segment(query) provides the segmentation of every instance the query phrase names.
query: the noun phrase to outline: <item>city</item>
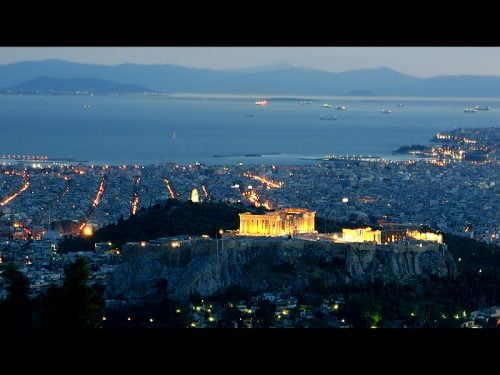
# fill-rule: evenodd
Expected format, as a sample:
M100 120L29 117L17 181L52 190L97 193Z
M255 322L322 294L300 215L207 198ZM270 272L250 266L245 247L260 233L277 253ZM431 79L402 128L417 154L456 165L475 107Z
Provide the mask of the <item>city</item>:
M353 332L357 329L451 328L466 332L480 327L484 333L500 327L500 258L499 193L500 49L457 47L279 47L143 47L78 48L0 47L0 312L0 331L29 332L79 330L103 333L157 331L201 332L193 329L327 328L329 332Z
M356 223L360 226L374 226L387 230L404 227L448 233L497 245L500 231L497 223L496 160L481 163L459 160L437 165L434 160L412 160L403 162L350 160L346 158L299 166L280 166L272 165L246 166L240 163L234 166L207 166L199 163L185 166L175 164L122 166L56 165L49 162L33 165L32 161L17 160L3 166L0 181L2 202L0 222L0 263L15 262L30 281L30 295L34 297L48 289L50 285L62 285L64 267L82 255L88 258L91 271L91 284L106 285L122 260L122 250L111 243L96 243L94 253L75 248L73 252L59 253L58 248L63 235L89 237L99 228L128 218L149 207L167 202L171 199L186 201L224 202L276 210L297 205L315 212L319 220L317 229L321 231L321 220L328 221ZM298 308L295 296L286 290L266 293L236 301L224 301L230 305L236 302L239 322L235 327L253 327L257 305L267 301L276 305L275 316L265 324L274 327L303 327L312 326L349 327L350 323L334 314L330 320L328 313L343 308L343 293L322 300L321 305L301 304ZM211 301L215 306L213 316L204 303L178 306L179 311L193 311L193 316L186 326L199 327L233 326L221 302ZM6 290L2 289L2 296L6 297ZM312 318L314 310L319 318Z

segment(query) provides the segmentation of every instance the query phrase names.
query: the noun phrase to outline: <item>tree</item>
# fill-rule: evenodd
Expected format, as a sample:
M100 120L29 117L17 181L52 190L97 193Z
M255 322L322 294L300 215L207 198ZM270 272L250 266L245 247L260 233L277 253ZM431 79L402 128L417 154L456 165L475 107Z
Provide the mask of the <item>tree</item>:
M9 330L17 331L29 329L31 325L32 304L28 296L29 283L26 277L18 270L16 264L10 263L5 268L2 274L5 282L8 295L6 299L0 304L0 326Z
M255 315L257 320L262 328L269 328L273 322L276 309L275 305L269 301L265 300L259 301L257 310Z
M62 288L52 287L47 294L45 324L48 328L55 329L89 329L98 328L102 320L104 305L104 300L96 291L93 287L90 287L87 283L90 273L87 258L80 257L73 263L67 266L64 271L65 279Z

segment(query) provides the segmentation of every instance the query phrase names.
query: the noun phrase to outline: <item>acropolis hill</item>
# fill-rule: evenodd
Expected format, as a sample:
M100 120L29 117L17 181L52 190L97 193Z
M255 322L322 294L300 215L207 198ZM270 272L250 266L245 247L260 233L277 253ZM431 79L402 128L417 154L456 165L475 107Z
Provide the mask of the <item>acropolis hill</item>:
M343 229L341 233L317 233L314 224L314 212L298 208L288 208L256 215L249 212L239 214L240 230L218 233L216 240L207 235L166 237L148 241L129 242L122 247L123 263L114 273L107 290L108 297L112 298L118 295L141 299L145 293L156 293L150 280L163 280L159 285L168 285L167 289L158 292L184 299L195 292L208 297L235 284L257 291L284 288L304 289L318 278L330 286L371 282L376 279L391 281L408 281L418 277L436 276L443 277L456 275L456 266L439 234L406 230L383 232L369 228ZM287 270L285 274L275 271L283 268ZM126 275L138 275L132 279Z
M432 242L407 241L385 245L373 243L334 243L330 241L313 241L295 238L290 239L270 237L229 237L217 240L185 236L147 242L125 244L122 250L123 263L114 273L107 290L108 299L120 295L132 300L145 298L146 294L162 293L179 298L185 298L194 293L209 296L232 285L240 285L254 291L277 290L284 288L305 289L317 278L329 286L363 283L378 279L402 282L433 275L439 277L456 275L456 266L445 245ZM166 280L168 286L166 290L155 290L155 280ZM287 272L279 272L284 267ZM130 278L131 274L138 276Z

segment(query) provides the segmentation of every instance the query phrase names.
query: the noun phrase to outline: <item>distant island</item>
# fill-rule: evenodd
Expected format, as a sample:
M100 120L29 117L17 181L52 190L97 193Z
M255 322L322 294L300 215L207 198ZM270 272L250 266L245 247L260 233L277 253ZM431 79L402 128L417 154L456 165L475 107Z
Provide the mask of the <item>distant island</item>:
M118 94L131 93L153 93L154 91L148 88L133 84L129 84L119 83L103 79L87 78L79 78L63 79L44 76L42 76L11 86L3 88L1 92L5 94L29 94L33 95L46 94L60 95L71 94L110 94L114 93Z

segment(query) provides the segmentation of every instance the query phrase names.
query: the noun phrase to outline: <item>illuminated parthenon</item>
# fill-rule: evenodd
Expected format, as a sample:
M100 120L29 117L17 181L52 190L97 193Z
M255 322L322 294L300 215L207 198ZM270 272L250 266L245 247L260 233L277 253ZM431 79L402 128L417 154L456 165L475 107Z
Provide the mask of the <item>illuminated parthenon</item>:
M270 237L302 234L315 232L315 212L300 208L287 208L273 212L269 212L261 215L256 215L248 212L240 214L240 224L239 235L250 236L272 236Z

